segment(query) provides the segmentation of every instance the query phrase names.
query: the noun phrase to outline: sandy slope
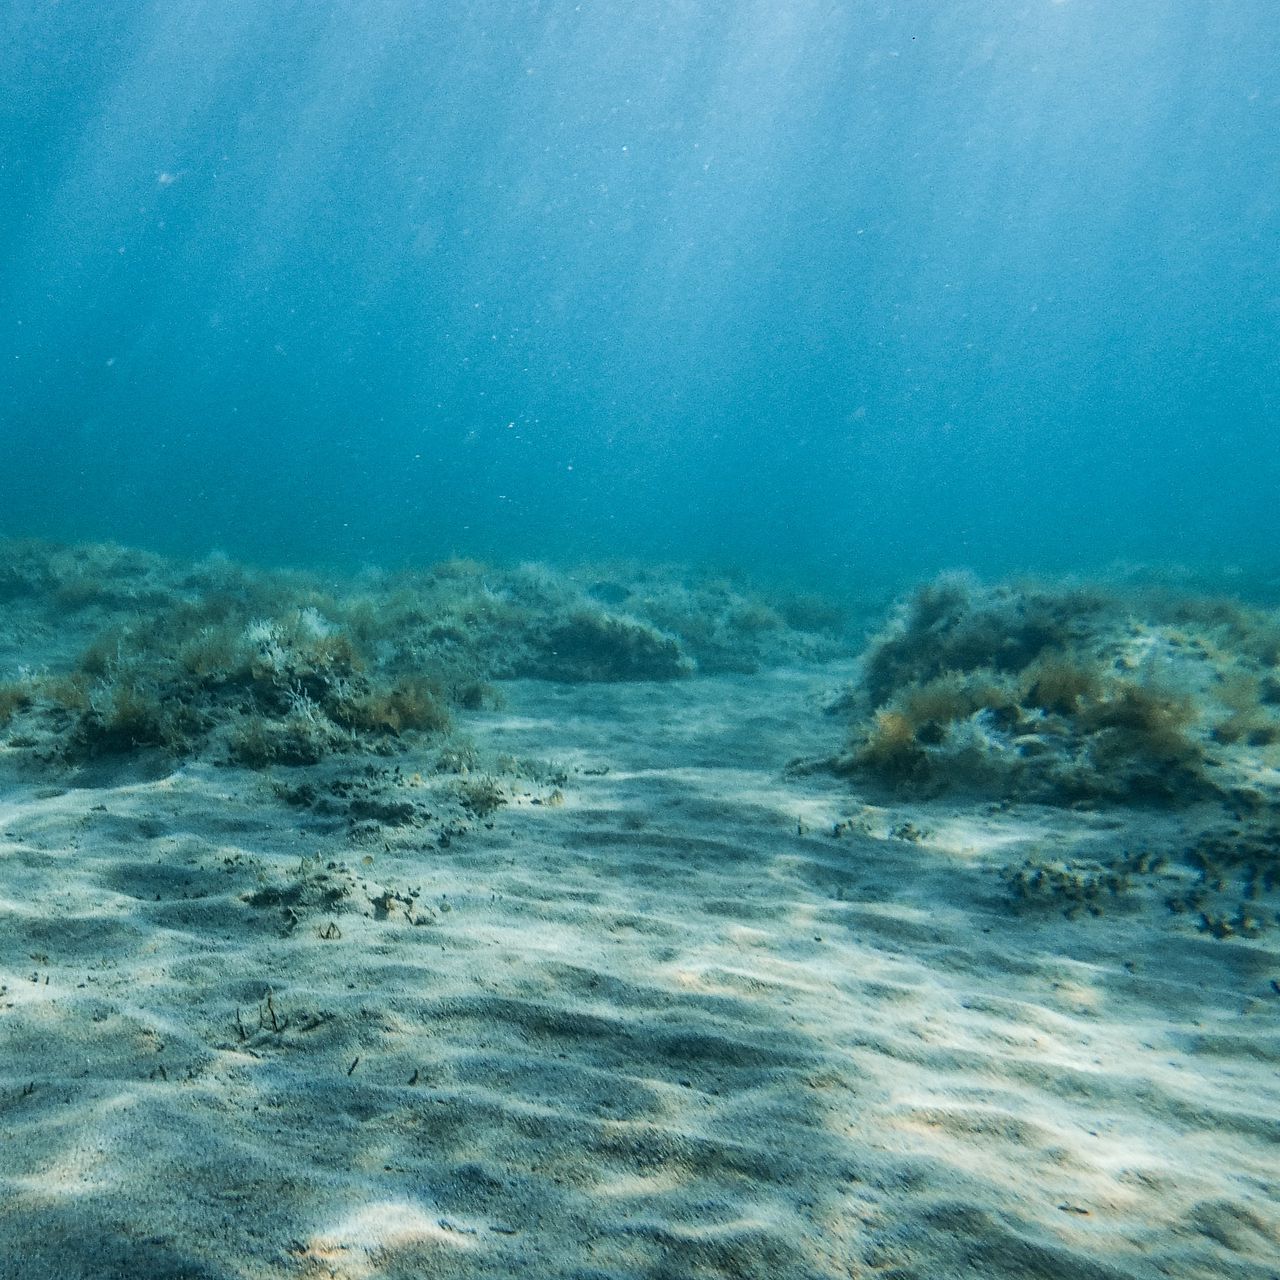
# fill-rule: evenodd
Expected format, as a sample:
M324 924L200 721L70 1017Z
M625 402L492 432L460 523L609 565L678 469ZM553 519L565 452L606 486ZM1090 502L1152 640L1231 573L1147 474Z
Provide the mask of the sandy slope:
M483 749L559 762L570 780L515 788L511 804L461 834L411 760L382 785L419 805L418 823L384 830L280 803L260 775L203 765L143 774L101 767L61 791L6 765L0 827L0 1278L642 1276L651 1277L1274 1277L1280 1274L1280 960L1276 939L1218 943L1153 909L1074 921L1012 912L993 868L1021 850L1175 841L1196 820L933 805L889 811L860 806L841 782L782 779L782 760L830 750L833 728L813 708L830 674L783 674L655 686L511 685L508 708L470 726Z

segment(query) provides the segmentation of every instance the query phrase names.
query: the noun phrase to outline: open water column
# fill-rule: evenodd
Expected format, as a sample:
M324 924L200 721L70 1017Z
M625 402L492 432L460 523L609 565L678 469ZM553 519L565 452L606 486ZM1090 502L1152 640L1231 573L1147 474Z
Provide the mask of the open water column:
M1269 0L1041 0L949 3L707 2L312 0L10 0L0 17L0 379L8 460L0 479L6 527L280 558L383 558L441 544L508 556L622 551L774 563L815 576L953 561L1000 567L1134 557L1245 558L1267 538L1276 480L1279 25Z

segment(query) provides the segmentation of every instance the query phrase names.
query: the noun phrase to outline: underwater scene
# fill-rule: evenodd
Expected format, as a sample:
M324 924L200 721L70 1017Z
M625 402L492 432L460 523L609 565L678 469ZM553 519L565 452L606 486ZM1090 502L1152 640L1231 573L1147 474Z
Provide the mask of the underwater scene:
M1280 19L1272 0L705 0L6 0L0 34L0 1280L1278 1280L1280 1262Z

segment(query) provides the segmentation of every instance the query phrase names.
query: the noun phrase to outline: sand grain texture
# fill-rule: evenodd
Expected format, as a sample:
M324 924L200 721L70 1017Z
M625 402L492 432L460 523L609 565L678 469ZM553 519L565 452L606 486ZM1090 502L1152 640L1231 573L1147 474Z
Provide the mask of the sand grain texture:
M1181 819L946 804L874 809L833 779L783 779L784 760L823 752L832 728L814 714L829 673L795 671L658 686L511 684L507 710L478 715L468 727L484 750L555 761L570 777L563 789L509 786L508 804L445 842L434 828L390 827L380 836L280 802L258 774L209 766L105 770L43 787L9 763L0 809L0 1273L4 1280L562 1276L670 1278L1209 1277L1270 1280L1280 1274L1280 960L1273 940L1220 942L1142 910L1080 920L1014 911L995 871L1020 850L1064 850L1180 836Z

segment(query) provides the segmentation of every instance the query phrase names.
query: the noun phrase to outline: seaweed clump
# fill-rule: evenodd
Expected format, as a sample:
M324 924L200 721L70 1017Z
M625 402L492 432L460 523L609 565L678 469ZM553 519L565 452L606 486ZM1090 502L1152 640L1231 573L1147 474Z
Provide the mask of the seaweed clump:
M1258 936L1280 922L1276 896L1280 889L1280 828L1274 825L1249 831L1238 826L1204 832L1184 851L1184 859L1196 873L1195 882L1165 899L1169 911L1176 915L1191 913L1201 931L1219 939Z
M344 622L342 605L308 585L281 579L269 590L232 583L217 591L200 591L149 613L136 611L94 635L67 672L29 675L13 705L43 725L52 754L72 762L153 749L181 756L222 749L232 762L252 766L312 764L332 753L360 749L386 752L394 740L410 734L444 735L451 727L447 692L429 673L387 669Z
M1010 583L987 587L966 576L948 575L922 587L902 605L867 649L860 688L840 705L857 711L849 747L834 763L838 770L925 795L956 789L1055 803L1094 802L1180 803L1224 792L1223 779L1214 775L1210 721L1224 682L1211 645L1192 646L1151 601L1122 599L1095 588ZM1258 682L1215 738L1267 742L1280 728L1261 705Z
M544 644L535 649L518 667L519 674L557 680L613 681L674 679L691 674L694 666L674 638L641 621L616 617L581 609L548 629Z
M1107 906L1124 903L1128 900L1134 887L1133 866L1123 859L1113 866L1090 860L1068 859L1047 859L1032 856L1019 865L1004 868L1001 877L1012 899L1023 907L1059 910L1070 920L1086 913L1095 917L1103 914Z
M888 627L876 639L867 656L864 677L866 692L877 704L908 684L921 684L949 673L1016 673L1025 671L1038 657L1051 651L1065 652L1088 635L1089 621L1106 607L1106 598L1097 592L1080 589L1054 591L1017 584L984 587L968 575L951 572L919 587L899 609Z

